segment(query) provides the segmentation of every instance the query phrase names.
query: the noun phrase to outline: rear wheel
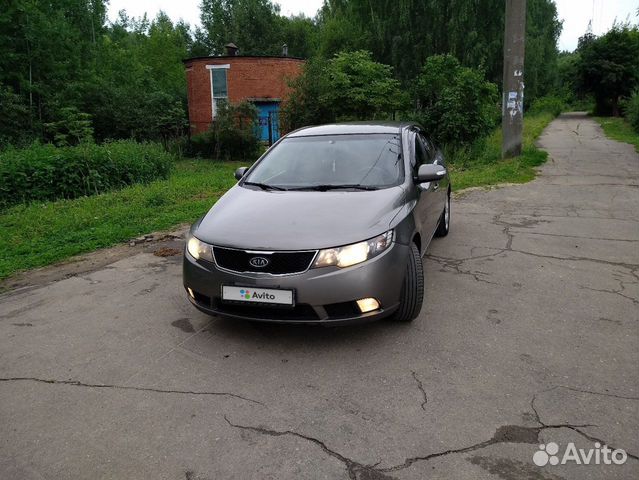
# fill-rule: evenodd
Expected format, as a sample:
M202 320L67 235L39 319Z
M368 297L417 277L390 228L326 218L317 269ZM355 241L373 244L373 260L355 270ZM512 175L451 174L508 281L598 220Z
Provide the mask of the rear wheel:
M421 310L424 292L424 283L422 259L419 250L415 244L411 244L410 247L407 266L400 297L400 304L399 308L392 319L399 322L409 322L413 320L417 317Z
M435 233L435 237L442 237L446 236L449 232L450 218L450 191L447 195L447 197L444 210L441 215L437 229Z

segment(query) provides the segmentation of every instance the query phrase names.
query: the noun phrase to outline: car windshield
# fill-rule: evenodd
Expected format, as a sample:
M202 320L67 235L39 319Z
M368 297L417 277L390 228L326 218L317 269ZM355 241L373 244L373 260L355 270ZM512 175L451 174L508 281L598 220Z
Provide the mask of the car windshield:
M276 189L323 190L345 188L369 190L399 185L403 180L403 166L399 134L350 134L341 135L298 137L285 138L273 148L255 167L244 180L244 184Z

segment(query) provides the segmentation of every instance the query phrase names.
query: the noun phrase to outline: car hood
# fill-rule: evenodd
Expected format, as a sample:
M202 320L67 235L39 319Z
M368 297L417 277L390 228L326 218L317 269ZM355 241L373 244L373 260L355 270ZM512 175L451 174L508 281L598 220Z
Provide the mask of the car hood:
M326 191L322 192L304 191L299 192L254 190L236 185L227 192L211 209L193 231L200 240L215 245L258 250L297 250L327 248L358 242L385 232L403 205L404 191L401 186L371 191Z

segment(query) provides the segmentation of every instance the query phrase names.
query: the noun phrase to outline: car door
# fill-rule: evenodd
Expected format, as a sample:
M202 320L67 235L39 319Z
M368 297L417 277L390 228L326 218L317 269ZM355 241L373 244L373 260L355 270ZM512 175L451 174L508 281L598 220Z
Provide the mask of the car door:
M433 218L437 208L437 190L434 188L437 182L425 182L423 183L417 183L416 186L418 197L416 208L416 215L420 224L420 233L424 241L424 247L429 239L432 237L437 226L438 216ZM431 159L428 155L428 152L419 132L414 130L413 139L413 143L415 163L412 177L417 178L417 171L421 165L430 163Z

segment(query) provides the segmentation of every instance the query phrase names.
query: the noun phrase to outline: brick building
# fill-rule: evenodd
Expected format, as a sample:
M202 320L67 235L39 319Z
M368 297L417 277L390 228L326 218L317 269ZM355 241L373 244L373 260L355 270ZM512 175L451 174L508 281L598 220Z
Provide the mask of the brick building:
M260 139L266 141L275 141L279 136L279 110L281 102L286 98L289 90L288 81L301 73L304 60L299 58L284 56L237 56L237 47L229 43L227 47L227 55L191 58L184 61L187 79L189 120L192 133L199 133L207 130L214 119L216 107L220 102L227 101L235 103L245 100L253 102L258 109Z

